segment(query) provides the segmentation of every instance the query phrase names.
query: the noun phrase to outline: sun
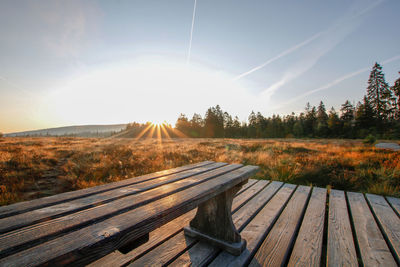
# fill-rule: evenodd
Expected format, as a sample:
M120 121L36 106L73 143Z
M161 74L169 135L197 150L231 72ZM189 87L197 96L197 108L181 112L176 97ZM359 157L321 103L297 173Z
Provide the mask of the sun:
M163 121L161 120L153 120L151 123L151 125L156 126L161 126L159 127L166 125L167 125L167 123L164 119Z
M80 125L89 124L108 124L123 123L131 121L144 122L151 122L158 125L163 125L165 121L169 124L173 124L176 120L178 114L183 113L191 114L205 110L212 104L218 104L229 110L241 107L243 102L254 103L253 98L248 96L247 89L238 82L232 80L233 75L205 65L199 64L193 62L189 65L174 57L168 58L157 57L148 59L117 61L93 66L84 71L78 73L48 92L41 105L47 113L46 117L59 123ZM227 97L227 95L235 95L237 100Z

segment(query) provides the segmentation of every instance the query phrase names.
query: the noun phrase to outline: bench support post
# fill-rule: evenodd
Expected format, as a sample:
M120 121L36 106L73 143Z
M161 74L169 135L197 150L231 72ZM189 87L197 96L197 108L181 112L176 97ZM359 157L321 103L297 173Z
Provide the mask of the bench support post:
M234 255L240 255L246 246L246 241L242 239L239 233L236 229L233 223L231 214L232 202L236 194L247 181L247 180L240 184L218 195L199 205L196 215L190 223L190 226L184 228L185 234L194 238L205 241L223 249Z

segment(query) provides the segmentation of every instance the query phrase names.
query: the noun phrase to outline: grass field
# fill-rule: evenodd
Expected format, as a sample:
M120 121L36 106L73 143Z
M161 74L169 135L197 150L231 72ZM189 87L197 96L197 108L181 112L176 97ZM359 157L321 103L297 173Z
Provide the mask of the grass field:
M0 138L0 205L8 204L102 184L187 164L207 160L259 165L262 169L255 178L278 180L298 184L312 185L395 196L400 197L400 152L376 149L359 141L337 140L307 140L285 139L255 140L221 139L164 139L161 144L157 139L138 140L134 139L47 138Z

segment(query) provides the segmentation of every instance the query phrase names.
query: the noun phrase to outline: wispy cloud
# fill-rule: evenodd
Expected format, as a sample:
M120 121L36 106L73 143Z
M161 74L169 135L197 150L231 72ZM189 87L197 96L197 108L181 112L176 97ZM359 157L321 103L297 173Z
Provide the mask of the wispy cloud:
M187 58L187 63L189 63L190 62L191 52L193 36L194 25L195 19L196 10L197 4L197 0L195 0L194 3L193 13L192 17L192 21L190 34L190 38L188 51Z
M356 76L367 71L371 69L371 67L366 67L350 73L349 73L338 78L322 86L312 90L306 92L291 99L280 105L274 108L278 109L298 101L303 98L312 94L331 88L331 87L340 83L346 80ZM400 60L400 55L395 55L397 56L392 57L381 62L381 64L387 64L394 61Z
M299 60L293 63L285 71L279 81L274 83L274 84L263 91L262 94L270 97L280 88L286 84L302 75L316 65L317 62L340 43L348 36L356 30L362 22L361 17L369 11L375 8L385 0L379 0L372 3L364 8L361 7L366 1L359 1L351 8L330 27L324 31L320 32L315 38L314 42L309 42L302 46L304 48Z
M301 53L296 55L299 59L291 63L291 65L287 67L279 79L259 94L268 100L281 87L302 75L316 65L317 62L340 43L348 36L356 30L362 22L362 16L382 3L385 0L381 0L372 2L364 8L365 1L357 1L352 8L349 8L345 14L339 18L328 28L315 34L302 42L288 49L258 66L235 77L234 80L240 79L254 72L263 68L277 60L301 49Z
M233 80L238 80L260 69L261 69L275 61L289 54L294 52L300 48L308 44L319 37L325 32L321 31L300 43L284 51L276 56L257 66L252 69L241 74L235 77Z

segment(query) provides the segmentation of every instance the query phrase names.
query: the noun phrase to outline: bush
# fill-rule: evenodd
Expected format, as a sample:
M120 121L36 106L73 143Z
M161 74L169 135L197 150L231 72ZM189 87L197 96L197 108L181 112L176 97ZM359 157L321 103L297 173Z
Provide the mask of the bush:
M363 143L366 144L374 144L376 141L376 137L370 134L364 139Z

